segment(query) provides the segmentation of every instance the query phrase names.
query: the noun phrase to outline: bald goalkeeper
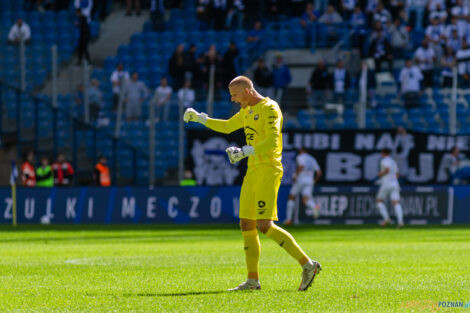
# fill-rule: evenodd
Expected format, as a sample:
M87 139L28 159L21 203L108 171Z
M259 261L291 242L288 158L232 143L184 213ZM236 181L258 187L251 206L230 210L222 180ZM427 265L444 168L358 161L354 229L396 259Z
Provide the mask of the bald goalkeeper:
M229 89L232 101L240 104L241 110L228 120L211 119L204 113L199 113L191 108L187 109L184 115L184 122L198 122L215 131L228 134L240 128L244 129L247 144L241 148L237 147L230 147L225 149L232 164L248 156L248 168L241 187L239 215L244 244L248 274L247 280L230 291L235 291L252 289L257 290L261 289L259 278L260 243L258 234L258 230L276 242L302 266L302 280L298 291L305 291L310 287L317 273L322 269L319 262L311 260L299 246L293 237L286 231L272 222L278 220L277 213L277 198L283 172L281 160L282 154L282 128L283 118L278 104L267 97L263 97L254 89L252 81L248 78L243 76L238 76L230 82Z

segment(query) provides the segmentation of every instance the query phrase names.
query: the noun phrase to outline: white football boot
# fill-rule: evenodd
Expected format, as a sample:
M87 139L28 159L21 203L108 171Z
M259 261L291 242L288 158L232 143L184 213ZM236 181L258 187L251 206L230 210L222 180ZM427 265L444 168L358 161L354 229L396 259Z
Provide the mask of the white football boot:
M234 288L228 290L228 291L232 291L251 290L260 290L261 288L261 286L258 280L248 280L244 282L243 282L238 286Z
M302 279L302 281L300 285L298 290L301 291L306 291L311 285L316 275L320 272L322 268L320 263L319 262L310 260L308 263L303 266Z

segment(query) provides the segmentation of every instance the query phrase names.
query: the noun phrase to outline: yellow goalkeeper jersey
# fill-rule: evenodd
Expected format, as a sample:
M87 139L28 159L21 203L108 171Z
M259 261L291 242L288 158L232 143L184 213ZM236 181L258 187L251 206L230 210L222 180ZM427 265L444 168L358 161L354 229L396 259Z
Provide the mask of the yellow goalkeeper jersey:
M254 170L261 166L271 166L283 172L281 160L282 158L282 132L283 116L278 104L274 101L266 97L255 105L242 109L228 120L224 120L208 118L205 125L211 129L223 133L230 133L243 127L247 144L254 147L255 154L248 157L248 171Z

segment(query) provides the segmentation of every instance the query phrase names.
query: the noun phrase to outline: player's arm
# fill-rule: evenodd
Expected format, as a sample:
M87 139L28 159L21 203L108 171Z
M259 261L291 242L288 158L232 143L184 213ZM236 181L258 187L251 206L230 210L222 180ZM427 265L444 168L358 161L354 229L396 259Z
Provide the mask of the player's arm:
M231 133L234 131L243 127L239 117L239 112L233 116L228 120L225 120L209 118L206 113L200 113L195 110L189 107L185 112L183 118L186 123L191 121L192 122L197 122L204 125L209 128L215 131L227 134Z
M264 121L264 125L266 137L254 147L255 154L263 153L272 150L281 145L280 139L281 130L282 124L281 126L282 115L280 111L276 106L272 105L273 106L267 106L263 108L263 114L262 114Z
M322 175L323 174L321 170L319 168L315 173L314 183L316 184Z
M389 173L390 172L390 168L388 167L386 167L383 171L378 173L378 177L381 177Z

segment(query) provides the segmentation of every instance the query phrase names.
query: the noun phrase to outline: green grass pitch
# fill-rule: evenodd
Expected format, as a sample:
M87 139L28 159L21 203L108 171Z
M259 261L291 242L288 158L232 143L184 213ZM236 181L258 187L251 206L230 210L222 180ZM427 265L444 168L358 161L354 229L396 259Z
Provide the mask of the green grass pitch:
M246 279L242 237L236 225L191 226L187 225L51 226L19 226L14 229L3 224L0 228L0 312L433 312L428 308L402 308L406 301L420 300L469 302L470 298L470 225L452 226L415 226L399 230L381 229L377 226L301 226L288 228L306 252L322 263L323 269L308 292L296 292L300 281L300 268L283 249L261 234L261 251L260 270L262 290L232 293L225 291ZM439 312L470 312L469 308L456 309L440 308Z

